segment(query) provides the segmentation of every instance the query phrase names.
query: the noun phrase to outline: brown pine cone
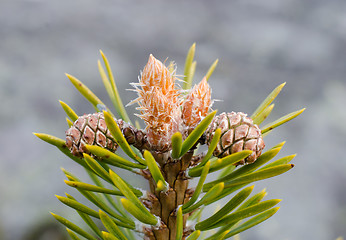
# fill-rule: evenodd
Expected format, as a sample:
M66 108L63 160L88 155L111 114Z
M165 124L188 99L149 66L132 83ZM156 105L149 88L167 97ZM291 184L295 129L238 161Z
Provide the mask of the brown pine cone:
M102 112L97 112L99 113L87 114L80 117L74 122L73 126L66 131L66 145L70 150L73 155L78 156L82 156L83 153L88 153L87 149L85 148L85 144L93 145L97 145L101 147L105 148L113 152L117 150L118 146L116 142L111 134L108 129L104 119L104 116ZM130 145L133 145L139 149L143 149L148 147L145 133L141 130L136 129L136 128L120 119L116 120L116 121L123 134Z
M221 131L221 137L219 142L213 154L214 156L219 157L224 157L231 154L245 150L251 150L254 152L249 156L235 164L240 165L252 163L261 155L261 153L265 146L264 142L262 137L260 128L255 124L254 124L252 119L245 114L241 112L235 113L236 112L226 113L224 112L214 118L206 131L206 143L209 145L214 135L215 130L220 127Z
M140 129L135 128L135 127L128 123L123 121L122 119L121 119L116 120L116 121L124 136L128 143L133 146L142 151L145 150L149 150L149 145L146 132Z
M99 113L86 114L78 118L70 128L66 132L66 144L69 149L73 155L78 156L82 156L82 153L88 153L87 149L85 148L85 144L92 145L97 145L107 149L113 152L115 152L118 146L108 129L105 122L104 117L102 112L97 112Z

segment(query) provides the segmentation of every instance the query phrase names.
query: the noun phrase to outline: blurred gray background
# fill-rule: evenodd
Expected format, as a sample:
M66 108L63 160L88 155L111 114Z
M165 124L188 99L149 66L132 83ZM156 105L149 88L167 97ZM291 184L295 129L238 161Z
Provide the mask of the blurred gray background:
M212 62L219 57L219 64L210 81L214 98L224 100L213 105L220 111L241 111L251 114L270 91L282 82L288 82L275 102L276 106L269 120L273 120L295 110L306 107L306 111L300 117L276 130L265 139L268 148L286 139L281 156L296 153L295 168L287 174L256 184L255 193L267 186L268 198L282 198L281 209L272 219L240 235L242 240L297 240L304 239L327 240L346 235L346 163L345 159L346 115L346 0L302 0L166 1L111 1L103 0L52 1L30 0L24 1L0 0L0 150L0 239L8 240L27 239L64 239L62 227L56 228L56 222L48 211L60 214L74 221L78 221L78 217L55 198L54 194L63 195L65 191L72 194L77 192L65 186L60 166L83 178L83 170L56 149L33 136L31 132L44 132L63 138L66 128L65 115L58 102L59 98L67 103L80 114L94 112L93 108L74 88L63 73L68 72L80 79L111 107L97 70L100 48L104 51L110 61L123 101L127 103L136 96L124 90L130 88L129 82L135 82L150 53L162 60L174 60L178 67L178 74L182 74L186 52L193 42L197 43L196 57L197 67L195 82L200 81ZM129 107L129 112L134 113L134 107Z

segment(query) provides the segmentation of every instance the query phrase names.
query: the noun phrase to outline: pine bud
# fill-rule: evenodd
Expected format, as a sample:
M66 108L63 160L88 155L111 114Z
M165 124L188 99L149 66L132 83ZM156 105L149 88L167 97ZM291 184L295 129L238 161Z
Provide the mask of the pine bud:
M140 110L140 113L139 117L143 119L146 125L147 139L153 150L159 151L163 152L169 150L171 137L175 132L180 131L181 121L181 112L180 108L181 102L178 89L175 88L175 77L163 63L158 60L152 55L150 55L148 62L144 68L139 81L139 84L133 84L136 88L135 90L139 96L129 104L135 103L135 102L139 104L138 110Z
M205 77L204 77L202 81L197 85L196 84L187 96L182 105L182 116L184 124L189 127L195 127L199 123L201 119L207 115L211 105L211 90L209 86Z

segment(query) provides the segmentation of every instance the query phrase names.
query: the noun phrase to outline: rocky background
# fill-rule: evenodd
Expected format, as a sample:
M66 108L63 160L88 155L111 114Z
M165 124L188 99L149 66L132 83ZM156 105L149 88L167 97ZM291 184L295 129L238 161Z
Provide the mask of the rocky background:
M111 106L98 73L96 61L100 58L98 50L102 49L108 57L114 72L121 96L125 104L135 97L134 93L126 91L130 87L129 82L135 82L150 53L162 61L167 59L176 61L179 75L183 73L183 66L186 52L193 42L197 43L196 59L198 63L195 81L200 81L212 62L219 57L219 64L210 81L214 98L222 100L213 106L220 111L242 111L250 114L273 88L283 82L288 82L278 99L270 121L304 107L308 108L300 117L275 131L265 139L268 148L287 139L281 155L298 153L294 161L296 167L288 173L264 182L256 183L255 193L267 186L268 198L282 198L281 209L272 219L240 235L242 240L294 240L305 239L324 240L346 235L346 163L345 159L346 115L346 2L341 0L302 0L182 1L144 1L96 0L54 1L32 0L21 1L1 0L0 5L0 174L0 240L21 240L66 239L64 229L54 220L49 211L68 217L73 221L78 221L78 216L55 198L54 194L63 195L65 191L75 195L76 191L67 187L63 182L64 177L59 167L63 167L83 178L83 170L54 148L36 138L31 132L44 132L63 138L66 127L65 115L58 102L61 98L80 114L93 112L93 108L74 88L65 76L65 72L72 74L81 80L103 100ZM134 106L128 109L134 113Z

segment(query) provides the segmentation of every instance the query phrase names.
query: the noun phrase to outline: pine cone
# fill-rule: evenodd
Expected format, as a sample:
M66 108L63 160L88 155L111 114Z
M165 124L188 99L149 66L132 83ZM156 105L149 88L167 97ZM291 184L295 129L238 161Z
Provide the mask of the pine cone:
M86 114L80 117L74 122L73 126L66 131L66 144L69 149L73 155L78 156L82 156L82 153L88 153L87 149L85 148L85 144L92 145L97 145L107 149L113 152L115 152L118 146L114 139L110 133L106 125L104 118L103 113L99 112L98 113Z
M215 130L220 127L221 131L221 137L219 142L213 154L214 156L219 157L224 157L231 154L245 150L251 150L254 152L252 154L243 160L239 161L236 165L240 165L252 163L261 155L261 152L265 146L264 142L262 137L260 128L255 124L254 124L252 119L245 114L241 112L235 113L236 112L226 113L224 112L214 118L210 125L206 131L206 143L209 145L214 135Z
M87 149L85 148L85 144L93 145L97 145L101 147L105 148L113 152L117 150L118 146L116 142L111 134L108 129L105 122L103 113L101 111L97 113L89 114L81 116L74 122L73 126L66 131L66 145L70 150L73 155L81 157L83 153L88 153ZM125 122L121 119L116 120L116 121L124 136L128 143L132 145L141 150L148 149L148 144L145 132L137 129L128 123Z

